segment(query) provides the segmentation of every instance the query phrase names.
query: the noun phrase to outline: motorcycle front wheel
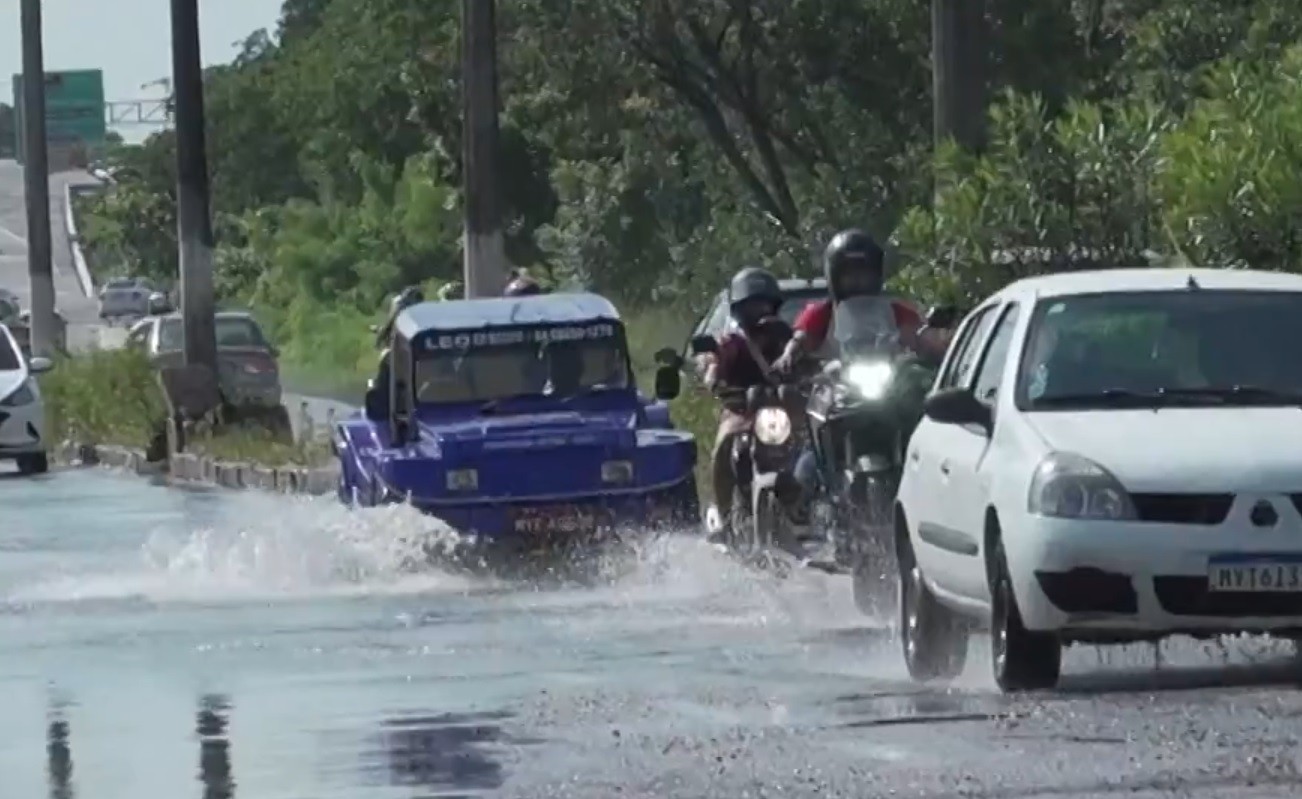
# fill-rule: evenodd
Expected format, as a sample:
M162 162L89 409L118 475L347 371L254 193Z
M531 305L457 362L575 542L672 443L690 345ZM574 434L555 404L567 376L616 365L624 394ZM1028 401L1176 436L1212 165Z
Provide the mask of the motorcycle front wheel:
M852 570L853 595L856 606L863 614L879 618L893 618L894 605L897 600L895 556L891 546L893 525L894 481L883 477L870 476L863 479L862 491L858 493L852 520L855 545Z

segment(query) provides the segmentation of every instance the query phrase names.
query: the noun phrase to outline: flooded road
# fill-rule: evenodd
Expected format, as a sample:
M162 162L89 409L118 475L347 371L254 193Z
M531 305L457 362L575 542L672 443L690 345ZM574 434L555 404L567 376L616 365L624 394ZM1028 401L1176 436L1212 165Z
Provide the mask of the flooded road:
M744 571L695 541L674 538L649 547L623 574L600 587L540 590L404 566L428 522L401 510L347 512L330 501L166 488L100 471L63 471L35 481L0 478L0 782L5 798L414 799L418 797L647 798L952 796L1021 797L1290 796L1301 790L1302 707L1291 664L1264 641L1218 646L1171 642L1159 671L1149 648L1071 651L1063 688L1057 694L1003 698L992 687L984 640L975 646L967 674L949 691L910 685L888 631L865 627L841 582L814 573L779 582Z

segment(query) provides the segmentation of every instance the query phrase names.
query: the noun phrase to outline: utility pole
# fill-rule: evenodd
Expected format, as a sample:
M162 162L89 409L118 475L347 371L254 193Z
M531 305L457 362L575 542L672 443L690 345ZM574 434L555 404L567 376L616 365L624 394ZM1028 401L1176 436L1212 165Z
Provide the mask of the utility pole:
M464 247L464 285L467 298L499 295L505 282L507 270L502 225L501 183L498 165L499 147L499 110L496 39L496 0L462 0L463 181L465 198Z
M202 76L197 0L171 0L172 45L178 187L178 237L185 362L186 366L205 366L217 375L217 354L215 336L215 302L212 268L213 237L209 203L209 178L207 170Z
M932 22L934 135L937 145L952 137L965 150L979 152L985 144L987 103L988 27L986 19L986 0L932 0Z
M50 202L46 124L45 79L42 34L41 0L22 0L21 17L23 59L23 106L24 168L31 309L31 346L33 355L47 357L51 354L55 322L55 295L52 264Z

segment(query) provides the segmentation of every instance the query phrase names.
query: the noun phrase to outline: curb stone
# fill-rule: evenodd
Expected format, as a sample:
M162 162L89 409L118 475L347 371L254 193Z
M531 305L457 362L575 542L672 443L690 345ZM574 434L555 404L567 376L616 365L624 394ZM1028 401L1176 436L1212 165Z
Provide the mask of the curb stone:
M270 492L320 496L332 493L337 489L339 476L337 465L312 468L299 466L271 467L248 463L227 462L191 453L177 453L166 461L150 462L143 451L114 445L97 445L66 442L51 453L55 461L75 466L99 466L120 469L142 476L167 476L172 482L205 484L231 489L250 489Z

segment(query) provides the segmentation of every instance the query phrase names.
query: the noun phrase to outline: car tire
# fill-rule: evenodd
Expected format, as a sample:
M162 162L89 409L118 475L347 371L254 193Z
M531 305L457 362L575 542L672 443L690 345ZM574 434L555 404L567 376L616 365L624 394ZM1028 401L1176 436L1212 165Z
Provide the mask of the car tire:
M898 544L899 582L899 635L905 663L911 677L916 681L923 682L940 680L949 681L960 675L966 664L971 627L961 616L941 603L926 585L906 534Z
M48 455L44 452L19 456L17 459L17 466L20 474L27 476L43 474L49 472L49 466Z
M996 683L1005 693L1053 688L1060 677L1062 649L1060 640L1051 634L1030 631L1025 628L1017 604L1002 543L997 543L992 554L993 572L991 576L991 618L990 622L992 666Z

